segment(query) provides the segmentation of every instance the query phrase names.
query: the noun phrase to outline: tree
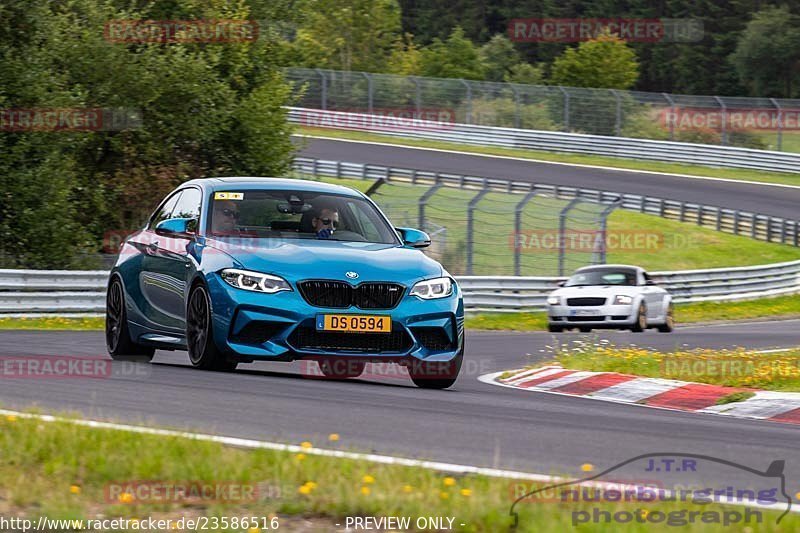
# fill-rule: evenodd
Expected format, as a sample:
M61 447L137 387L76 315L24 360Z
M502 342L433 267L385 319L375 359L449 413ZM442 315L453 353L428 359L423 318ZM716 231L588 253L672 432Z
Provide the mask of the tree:
M769 6L756 13L740 37L735 51L730 57L743 85L750 89L751 94L758 96L774 96L792 98L798 94L797 83L800 72L800 17L791 13L786 6L779 7Z
M474 79L479 80L484 78L485 69L480 57L478 49L470 40L465 37L463 29L456 27L445 42L436 37L430 45L422 49L420 64L420 74L429 77L454 78Z
M305 0L300 6L305 18L298 31L295 46L301 59L301 64L308 67L375 72L383 71L397 41L401 37L400 8L396 0Z
M514 47L513 43L503 34L497 34L480 48L480 56L481 60L485 66L485 76L486 80L499 82L503 81L505 77L511 73L512 68L520 62L520 57Z
M508 73L505 74L503 81L512 83L536 85L540 85L544 83L544 76L543 67L540 65L532 65L528 63L517 63L510 68Z
M569 48L553 62L550 79L551 83L564 86L621 89L627 89L633 86L638 77L638 64L635 53L626 43L617 36L606 34L599 36L595 39L580 43L577 47Z

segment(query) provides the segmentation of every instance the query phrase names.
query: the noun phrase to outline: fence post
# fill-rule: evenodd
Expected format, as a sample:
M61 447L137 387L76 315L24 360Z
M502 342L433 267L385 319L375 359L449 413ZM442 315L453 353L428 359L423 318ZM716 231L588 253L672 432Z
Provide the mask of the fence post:
M320 75L321 79L320 109L327 110L327 77L322 69L318 68L314 70Z
M721 144L724 146L728 145L727 119L727 107L722 99L718 96L714 96L715 99L720 106L722 114L721 127Z
M562 94L564 98L563 117L563 131L568 132L570 127L570 117L569 94L562 85L558 87Z
M607 261L607 218L617 207L621 205L622 200L618 199L603 210L600 215L600 240L599 261L595 262L593 260L593 264L605 264Z
M621 136L622 110L621 102L621 98L617 90L611 89L611 92L615 98L616 102L615 130L615 136Z
M477 205L481 200L490 190L486 179L484 177L483 187L469 202L467 210L466 248L466 275L473 275L474 224L474 211Z
M366 72L360 72L366 78L368 86L368 113L371 114L373 113L373 78L371 74Z
M668 93L661 93L670 106L671 117L668 117L670 141L674 140L674 132L675 122L677 119L676 111L676 107L674 101Z
M527 193L519 203L515 207L514 233L513 237L514 241L514 276L521 276L521 249L518 238L521 231L521 216L527 203L535 197L537 193L536 190L532 190L531 192Z
M430 188L420 197L418 207L418 223L419 229L424 231L425 225L425 208L429 200L437 190L444 185L440 181L439 174L436 172L435 179L435 184Z
M467 101L466 105L465 122L467 124L472 124L472 92L471 85L467 81L463 79L457 80L466 87Z
M568 212L573 208L575 204L581 201L579 198L574 198L559 212L559 239L558 276L564 276L565 257L566 247L565 237L566 233L566 220Z
M770 98L771 103L775 106L778 111L778 118L777 141L777 151L782 151L782 137L783 121L783 117L782 108L779 103L775 98Z
M515 104L515 108L514 127L518 130L521 126L521 104L519 92L514 83L509 85L514 95Z

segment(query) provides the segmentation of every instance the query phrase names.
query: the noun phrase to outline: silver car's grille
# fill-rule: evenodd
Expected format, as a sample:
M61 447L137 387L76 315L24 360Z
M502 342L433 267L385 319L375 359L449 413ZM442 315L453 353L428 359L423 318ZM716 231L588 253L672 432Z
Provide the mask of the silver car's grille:
M579 297L575 298L567 298L567 306L598 306L605 305L606 301L606 298L600 297Z

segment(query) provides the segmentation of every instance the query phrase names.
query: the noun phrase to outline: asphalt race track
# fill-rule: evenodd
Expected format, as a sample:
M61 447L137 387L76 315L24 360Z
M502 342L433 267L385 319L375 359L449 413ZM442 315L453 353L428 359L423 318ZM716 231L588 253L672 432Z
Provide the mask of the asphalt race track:
M308 157L434 171L513 180L591 188L691 202L788 218L793 220L797 218L797 206L800 202L800 188L779 187L717 180L706 180L659 174L577 167L519 160L422 150L413 148L314 138L296 138L295 142L303 146L298 155Z
M181 428L225 435L295 443L308 440L321 447L328 447L327 434L340 433L338 448L540 473L580 474L579 466L586 461L602 468L646 452L705 453L763 470L773 458L787 460L788 491L793 494L800 489L800 450L797 425L684 413L508 389L478 382L479 374L514 368L542 357L556 337L549 333L469 333L464 371L453 389L441 391L420 390L407 380L393 375L346 381L330 381L303 377L303 364L261 363L243 366L233 374L199 371L189 367L186 352L158 352L153 363L114 363L112 376L92 379L1 379L0 404L6 408L42 407L46 412L76 411L90 418ZM595 341L606 338L617 345L634 343L668 350L677 346L718 347L741 345L766 348L795 345L800 320L681 328L672 334L612 332L558 334L559 339ZM45 332L1 331L0 356L106 356L101 332ZM723 482L734 483L741 474L731 470Z

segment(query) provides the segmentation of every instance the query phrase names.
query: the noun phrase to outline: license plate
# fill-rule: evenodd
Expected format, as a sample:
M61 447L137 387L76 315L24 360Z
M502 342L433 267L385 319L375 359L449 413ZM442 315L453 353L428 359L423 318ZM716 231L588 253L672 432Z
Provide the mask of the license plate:
M571 316L592 316L597 314L597 311L591 310L572 310L571 312Z
M329 331L354 332L387 333L391 333L391 317L378 315L336 315L327 314L317 316L316 330Z

